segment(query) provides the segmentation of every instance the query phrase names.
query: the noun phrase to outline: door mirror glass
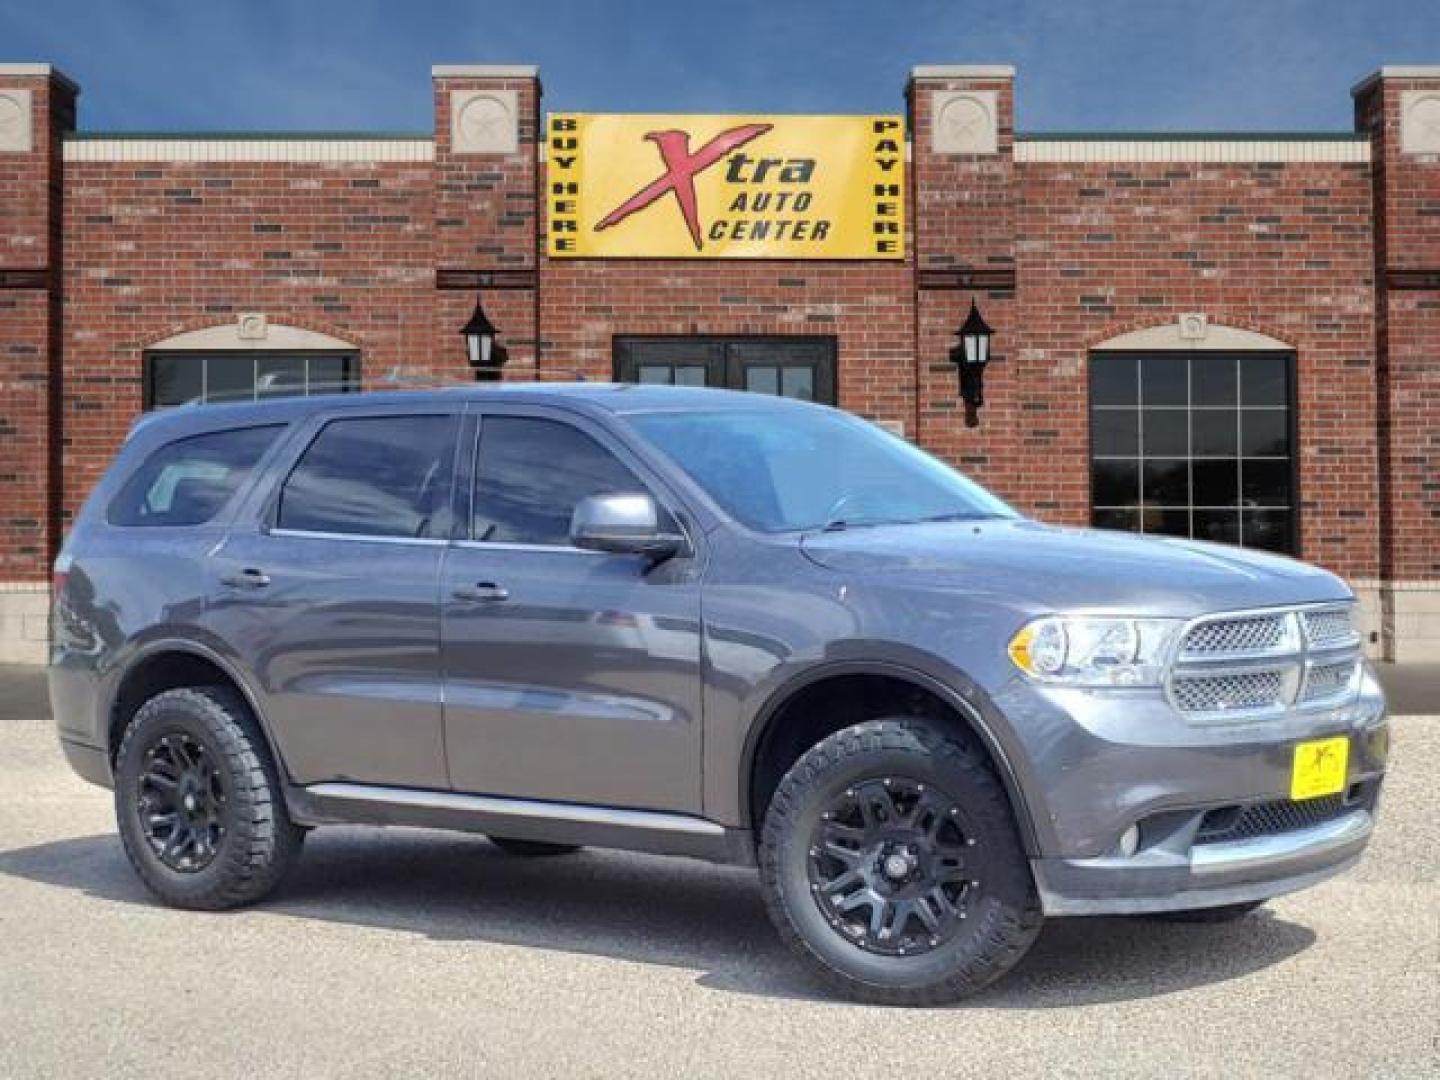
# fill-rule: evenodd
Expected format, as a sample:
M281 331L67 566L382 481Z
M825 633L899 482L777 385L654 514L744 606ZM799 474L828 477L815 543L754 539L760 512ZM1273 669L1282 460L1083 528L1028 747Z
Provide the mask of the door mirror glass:
M681 536L660 532L658 511L654 501L648 494L638 493L590 495L580 500L573 512L570 530L570 541L577 548L615 553L648 555L655 558L664 558L678 553L683 543Z

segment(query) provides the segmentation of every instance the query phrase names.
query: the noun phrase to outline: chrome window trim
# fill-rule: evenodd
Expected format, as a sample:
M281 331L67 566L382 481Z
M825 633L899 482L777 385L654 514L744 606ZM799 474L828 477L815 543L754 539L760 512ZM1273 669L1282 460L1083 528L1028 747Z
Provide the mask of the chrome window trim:
M447 539L430 537L408 537L377 534L343 533L309 530L287 529L274 527L266 530L266 535L308 539L350 541L393 544L413 546L444 546L448 543Z
M538 552L571 554L595 557L603 557L611 553L581 548L568 544L543 544L465 539L451 541L452 546L466 549L523 552Z

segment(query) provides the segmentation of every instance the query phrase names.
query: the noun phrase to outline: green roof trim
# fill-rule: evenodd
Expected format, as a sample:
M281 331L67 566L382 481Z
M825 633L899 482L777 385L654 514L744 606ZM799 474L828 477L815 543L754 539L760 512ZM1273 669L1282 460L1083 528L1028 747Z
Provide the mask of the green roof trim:
M74 131L63 134L66 141L133 140L196 141L298 141L315 140L338 141L384 141L388 140L433 141L433 134L426 132L394 132L296 131L215 131L193 132L161 131Z
M1016 141L1039 142L1084 141L1196 142L1224 141L1247 142L1265 142L1370 141L1367 133L1345 132L1258 132L1254 131L1226 132L1211 131L1195 132L1119 131L1113 132L1086 131L1082 132L1016 132Z

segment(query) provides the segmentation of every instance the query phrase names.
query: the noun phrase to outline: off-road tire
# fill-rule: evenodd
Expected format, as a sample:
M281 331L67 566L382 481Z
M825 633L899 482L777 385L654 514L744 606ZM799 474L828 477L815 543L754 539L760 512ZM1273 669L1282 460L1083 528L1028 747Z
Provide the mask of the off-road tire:
M163 691L143 704L126 727L116 756L114 797L118 827L126 854L147 889L168 905L187 909L220 910L251 904L268 894L280 881L300 851L305 831L290 822L277 770L245 701L233 690L217 685ZM225 794L224 831L208 864L188 873L165 865L146 839L140 820L138 787L148 748L170 733L180 733L200 743L213 762Z
M767 909L782 938L823 982L848 997L872 1004L930 1006L952 1003L977 992L1003 975L1022 958L1041 929L1042 917L1030 869L1005 789L982 753L969 742L926 720L888 717L858 724L834 733L806 752L783 777L765 814L759 852L760 872ZM864 950L831 924L813 890L810 875L811 841L825 806L855 785L889 777L907 777L945 792L960 805L984 869L973 912L955 936L919 955L882 955Z
M489 841L508 855L531 858L542 858L570 854L582 849L579 845L563 844L489 835Z
M1161 921L1177 923L1206 924L1221 924L1237 921L1250 915L1265 904L1265 899L1241 903L1212 907L1152 913L1149 917Z

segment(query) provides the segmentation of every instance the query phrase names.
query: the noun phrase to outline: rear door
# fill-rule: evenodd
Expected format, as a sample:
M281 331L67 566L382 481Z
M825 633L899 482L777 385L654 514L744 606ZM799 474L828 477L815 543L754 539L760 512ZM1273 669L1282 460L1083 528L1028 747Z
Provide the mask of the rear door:
M292 777L301 784L332 780L427 788L446 787L439 659L438 575L450 528L459 417L455 407L390 407L338 409L310 420L268 490L255 493L253 512L234 528L213 553L205 621L253 673L266 697L266 714Z
M565 411L487 404L471 422L464 471L473 481L455 542L446 555L442 588L447 750L453 785L457 790L548 800L689 812L700 810L700 594L697 556L678 557L654 568L640 556L606 554L574 548L567 539L571 515L578 500L593 494L647 492L658 500L667 519L677 507L673 500L609 432Z

